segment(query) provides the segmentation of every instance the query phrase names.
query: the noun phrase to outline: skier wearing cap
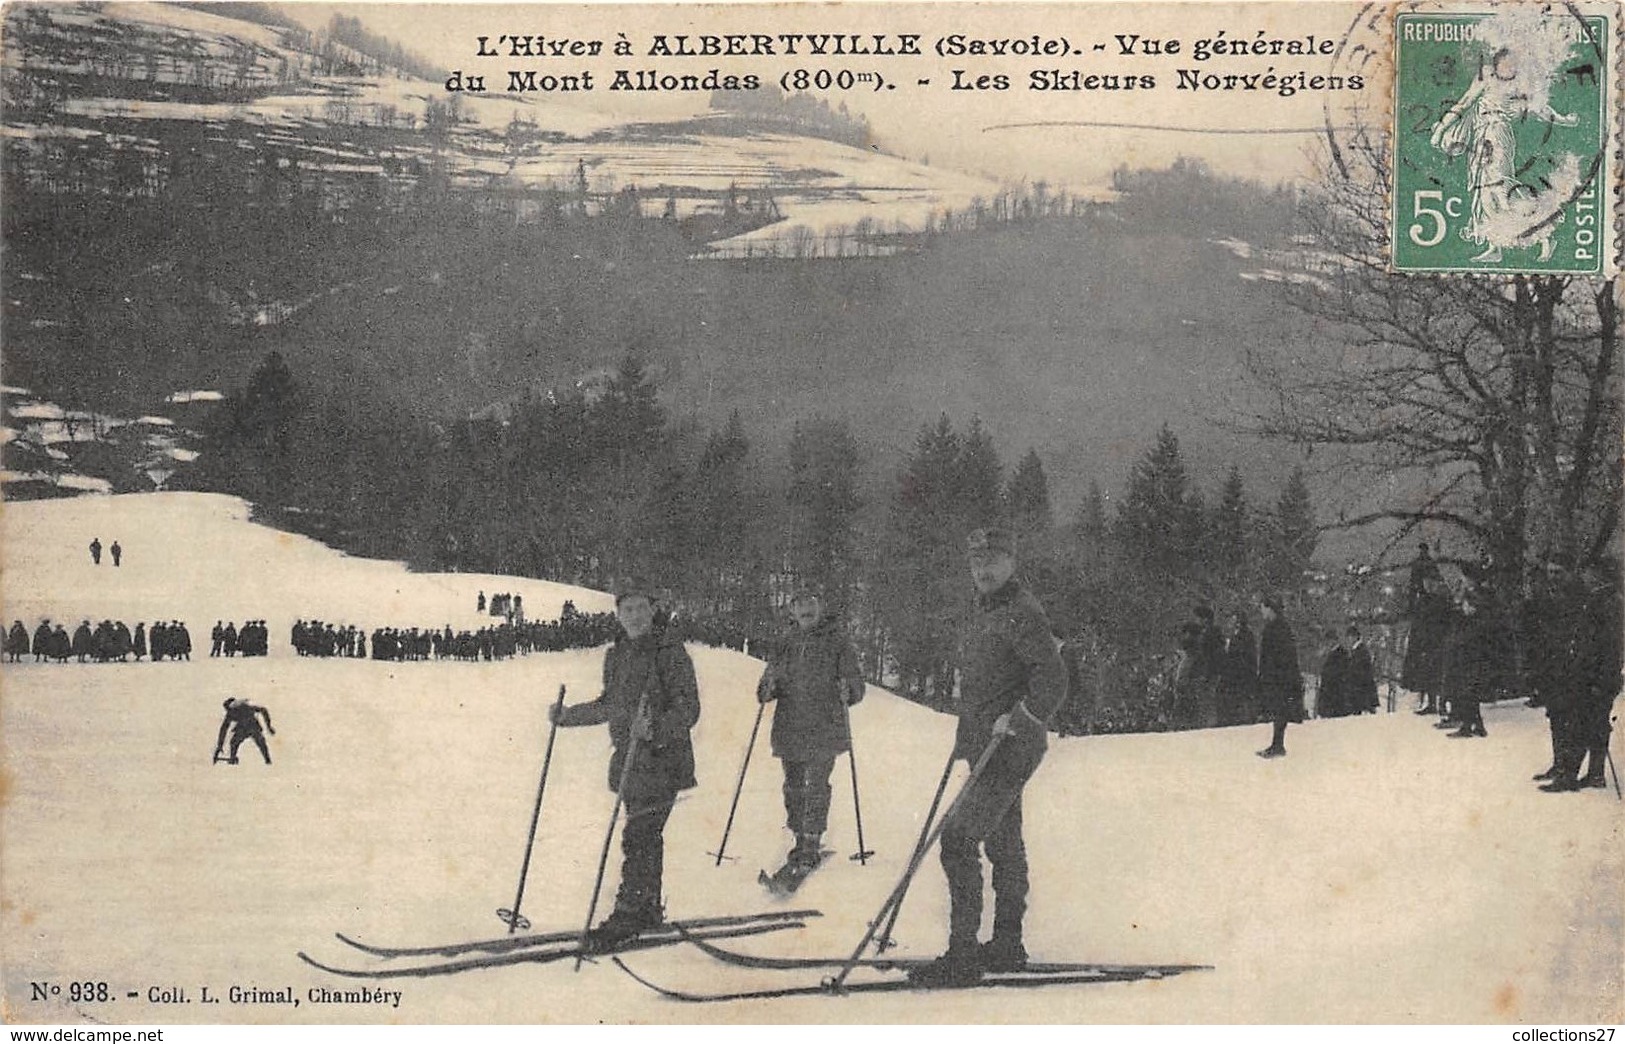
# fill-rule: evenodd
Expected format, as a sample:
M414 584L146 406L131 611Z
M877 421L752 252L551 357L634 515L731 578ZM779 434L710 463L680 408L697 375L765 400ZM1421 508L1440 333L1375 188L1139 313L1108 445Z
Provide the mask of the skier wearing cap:
M623 633L609 649L604 659L602 693L597 700L567 707L550 706L549 719L566 728L608 724L613 748L608 768L609 788L619 792L625 806L620 887L613 912L587 935L588 950L607 951L664 922L662 895L664 829L679 792L696 786L694 756L690 732L701 715L694 665L681 643L663 640L653 629L652 591L645 585L627 581L616 592L616 615Z
M214 760L219 760L229 730L232 734L227 762L234 765L239 762L238 749L245 740L252 740L258 748L267 765L271 764L271 758L258 719L263 716L266 732L275 735L270 716L266 708L235 698L227 698L223 704L225 712L217 737Z
M784 774L783 795L788 827L797 839L787 858L786 871L807 872L821 862L821 838L826 828L831 798L830 776L837 758L851 749L847 708L861 701L865 687L855 648L836 620L825 614L821 597L814 590L803 588L794 593L790 607L795 626L772 654L757 689L760 703L776 702L771 738L774 757L781 760Z
M1017 564L1013 539L1006 529L990 528L973 531L967 539L968 564L978 596L962 637L955 756L974 765L997 739L998 745L941 833L940 859L948 882L950 908L948 949L939 959L910 971L910 980L925 986L968 985L987 972L1017 970L1027 963L1022 936L1028 886L1028 867L1022 831L1022 790L1045 754L1047 723L1066 697L1067 676L1043 608L1015 575ZM985 944L978 943L984 896L980 854L984 848L991 864L995 906L992 938Z

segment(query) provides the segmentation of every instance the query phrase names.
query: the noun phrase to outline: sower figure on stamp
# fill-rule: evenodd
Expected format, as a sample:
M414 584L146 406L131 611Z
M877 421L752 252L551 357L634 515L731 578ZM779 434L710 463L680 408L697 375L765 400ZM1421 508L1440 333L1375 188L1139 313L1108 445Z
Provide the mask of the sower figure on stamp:
M218 762L229 731L232 735L227 762L234 765L239 762L238 751L243 742L251 739L258 748L267 765L271 764L271 758L258 719L263 716L265 732L275 735L270 716L266 708L235 698L227 698L223 704L225 712L217 737L213 758Z
M1028 889L1028 867L1023 835L1022 798L1025 785L1045 755L1047 723L1066 697L1067 676L1043 608L1015 575L1017 563L1012 535L1001 528L972 531L967 541L970 571L978 595L961 643L961 674L955 756L975 764L997 735L1000 743L941 835L940 859L948 882L950 909L948 949L939 959L910 971L910 980L926 986L969 984L988 971L1014 970L1026 965L1023 925ZM984 901L981 853L984 848L991 863L995 905L992 939L984 945L978 943Z
M783 794L788 826L796 840L787 858L786 871L808 872L822 861L821 839L827 825L832 789L829 781L837 758L851 749L848 708L861 700L865 689L856 650L835 619L826 616L819 593L805 586L793 594L790 607L795 626L769 660L758 688L758 700L764 703L776 701L771 739L774 756L782 761L784 775Z
M609 950L662 923L663 832L679 792L696 786L691 732L701 712L693 663L681 643L665 640L653 631L652 591L647 585L628 580L617 589L616 614L624 634L605 653L602 694L592 702L549 709L550 720L565 728L608 724L614 749L608 765L608 785L624 802L621 879L614 909L606 919L588 933L587 946L594 951Z

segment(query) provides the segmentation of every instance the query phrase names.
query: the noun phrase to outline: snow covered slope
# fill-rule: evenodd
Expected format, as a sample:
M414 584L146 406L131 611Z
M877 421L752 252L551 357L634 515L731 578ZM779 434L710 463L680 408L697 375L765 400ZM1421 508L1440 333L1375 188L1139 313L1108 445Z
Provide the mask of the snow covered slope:
M1261 728L1056 741L1027 794L1027 833L1033 868L1028 947L1040 959L1212 963L1216 970L1150 983L692 1007L662 1002L602 963L572 974L568 962L382 984L403 993L401 1007L201 1005L198 989L352 987L299 963L295 951L356 962L331 932L393 944L501 935L493 910L511 903L546 733L545 706L564 683L572 701L595 696L600 650L477 664L307 660L286 647L287 624L302 614L361 624L474 621L475 592L516 591L537 616L571 596L584 611L602 608L605 596L515 578L411 575L397 565L357 560L247 522L243 504L226 498L165 494L9 504L3 513L5 618L183 618L201 633L219 616L268 618L274 646L268 659L4 668L0 934L7 1018L15 1021L784 1022L810 1021L1185 1022L1618 1021L1621 1017L1621 807L1610 792L1541 795L1527 779L1548 761L1544 720L1520 705L1488 709L1489 740L1449 741L1410 713L1309 724L1291 731L1285 761L1260 762ZM951 721L873 689L854 713L870 865L857 866L845 762L838 765L830 841L840 854L796 898L826 914L804 931L740 943L755 952L823 954L848 951L900 871L951 741ZM724 866L712 861L753 717L760 664L739 654L693 647L705 710L696 735L700 785L679 804L667 832L667 906L674 917L766 908L755 874L785 852L777 764L757 750ZM580 925L612 799L604 784L608 737L599 729L560 733L524 909L541 928ZM210 765L221 699L234 693L270 707L275 764ZM638 970L675 986L740 988L794 977L722 968L700 954L672 948L631 959ZM946 896L933 858L910 895L898 932L904 953L933 954L943 945ZM105 978L119 999L107 1005L30 1004L30 981ZM127 548L122 569L92 568L84 547L94 535ZM151 1005L149 986L184 986L193 1004Z

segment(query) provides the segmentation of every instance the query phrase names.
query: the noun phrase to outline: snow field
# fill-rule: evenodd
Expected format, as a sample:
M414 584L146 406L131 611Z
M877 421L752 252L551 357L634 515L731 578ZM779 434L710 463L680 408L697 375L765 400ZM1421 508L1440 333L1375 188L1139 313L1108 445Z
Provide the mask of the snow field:
M1036 959L1213 964L1216 969L1159 982L1023 991L893 995L696 1007L663 1002L601 962L571 973L570 962L366 984L403 992L402 1007L153 1005L149 985L281 988L360 988L299 963L296 952L362 968L375 963L332 939L335 930L373 942L411 944L503 935L493 910L511 904L546 738L546 706L564 683L573 702L597 695L600 649L540 655L489 664L299 659L286 644L289 625L301 615L360 625L477 625L476 591L521 593L533 619L552 615L567 596L586 612L608 607L608 596L512 577L407 573L399 564L364 561L249 522L242 502L190 493L7 504L2 515L5 619L186 619L195 640L192 663L8 666L0 675L0 730L7 797L0 813L4 1005L13 1021L786 1022L1601 1022L1621 1019L1621 807L1610 792L1542 795L1527 778L1549 760L1544 718L1521 705L1487 708L1488 740L1451 741L1410 713L1311 723L1289 730L1286 760L1260 762L1266 728L1054 740L1023 807L1033 879L1027 944ZM952 740L952 721L872 688L853 714L870 865L857 865L847 762L836 763L829 843L838 853L791 902L825 912L805 929L738 942L755 953L846 954L901 872ZM668 913L680 917L770 908L755 875L778 864L788 845L766 713L723 866L712 865L753 717L759 662L732 652L692 647L705 710L695 736L700 786L681 800L666 831ZM560 732L523 908L539 930L580 926L613 798L606 786L607 729ZM727 968L681 947L628 957L640 972L677 988L736 989L817 977ZM270 769L248 745L236 767L208 760L227 694L267 705L277 728ZM897 932L902 953L931 956L944 944L947 898L934 853L911 891ZM267 618L273 651L266 659L209 660L206 635L215 618ZM109 979L121 999L77 1010L27 1004L30 980ZM90 537L125 545L124 567L90 567ZM613 901L616 849L599 909Z

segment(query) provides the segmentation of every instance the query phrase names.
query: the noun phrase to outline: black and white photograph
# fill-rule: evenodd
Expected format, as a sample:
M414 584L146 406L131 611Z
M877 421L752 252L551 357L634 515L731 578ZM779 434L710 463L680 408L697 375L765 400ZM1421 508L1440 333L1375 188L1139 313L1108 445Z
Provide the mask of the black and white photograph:
M26 1027L766 1026L899 1025L1507 1027L1573 1027L1569 1041L1608 1041L1625 1016L1625 801L1618 772L1625 432L1620 327L1619 3L1561 2L389 3L18 0L0 11L0 1022Z

